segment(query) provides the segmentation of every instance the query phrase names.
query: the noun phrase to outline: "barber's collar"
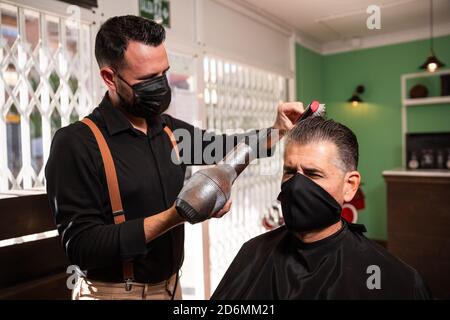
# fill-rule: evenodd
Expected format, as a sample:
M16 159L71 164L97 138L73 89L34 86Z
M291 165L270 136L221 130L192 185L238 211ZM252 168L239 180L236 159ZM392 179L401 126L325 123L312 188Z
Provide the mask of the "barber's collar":
M104 97L99 106L99 110L105 123L107 130L110 135L114 135L120 132L128 130L136 134L137 132L132 125L128 119L118 108L113 106L108 94L107 92ZM147 122L148 126L148 136L152 137L158 134L163 130L164 124L160 116L158 116Z

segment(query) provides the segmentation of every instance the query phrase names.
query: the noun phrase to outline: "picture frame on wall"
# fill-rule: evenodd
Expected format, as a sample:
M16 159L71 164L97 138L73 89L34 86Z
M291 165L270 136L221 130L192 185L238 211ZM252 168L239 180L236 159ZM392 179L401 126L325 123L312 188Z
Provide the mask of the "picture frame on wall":
M139 12L140 16L153 20L167 28L170 28L171 24L170 4L170 0L139 0Z

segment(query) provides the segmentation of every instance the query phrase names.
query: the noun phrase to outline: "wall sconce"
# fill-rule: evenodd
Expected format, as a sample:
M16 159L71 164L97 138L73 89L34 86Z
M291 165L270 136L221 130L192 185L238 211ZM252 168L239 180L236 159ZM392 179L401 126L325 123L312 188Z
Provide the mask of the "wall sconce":
M360 97L359 95L363 93L364 93L365 89L366 88L362 85L358 85L353 93L351 98L347 101L353 104L352 105L356 107L358 104L364 102Z

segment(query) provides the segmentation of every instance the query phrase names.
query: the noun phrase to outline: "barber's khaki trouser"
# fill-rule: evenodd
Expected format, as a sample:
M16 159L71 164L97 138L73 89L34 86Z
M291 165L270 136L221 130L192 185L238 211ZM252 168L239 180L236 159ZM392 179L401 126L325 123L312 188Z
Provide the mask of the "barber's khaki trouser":
M125 283L113 283L90 280L83 277L80 277L72 292L72 300L171 300L173 292L175 288L176 279L177 275L175 274L168 280L155 284L136 283L134 282L131 283L131 288L128 292L125 287ZM176 300L181 300L182 297L180 284L178 280L174 298Z

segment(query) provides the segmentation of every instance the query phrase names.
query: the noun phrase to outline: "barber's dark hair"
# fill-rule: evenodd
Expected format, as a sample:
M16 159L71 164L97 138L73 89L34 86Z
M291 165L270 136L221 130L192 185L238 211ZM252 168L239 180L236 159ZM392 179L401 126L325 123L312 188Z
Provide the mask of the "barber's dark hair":
M346 172L356 170L358 165L359 151L358 142L354 133L346 126L333 120L316 116L318 117L311 117L301 121L288 133L287 143L308 144L323 141L328 141L334 143L337 148L340 160L343 164L343 168Z
M142 17L131 15L113 17L104 22L97 34L95 42L95 56L100 67L109 66L120 68L123 62L125 52L128 46L129 41L136 41L151 46L159 46L165 39L165 31L163 26L151 20Z

